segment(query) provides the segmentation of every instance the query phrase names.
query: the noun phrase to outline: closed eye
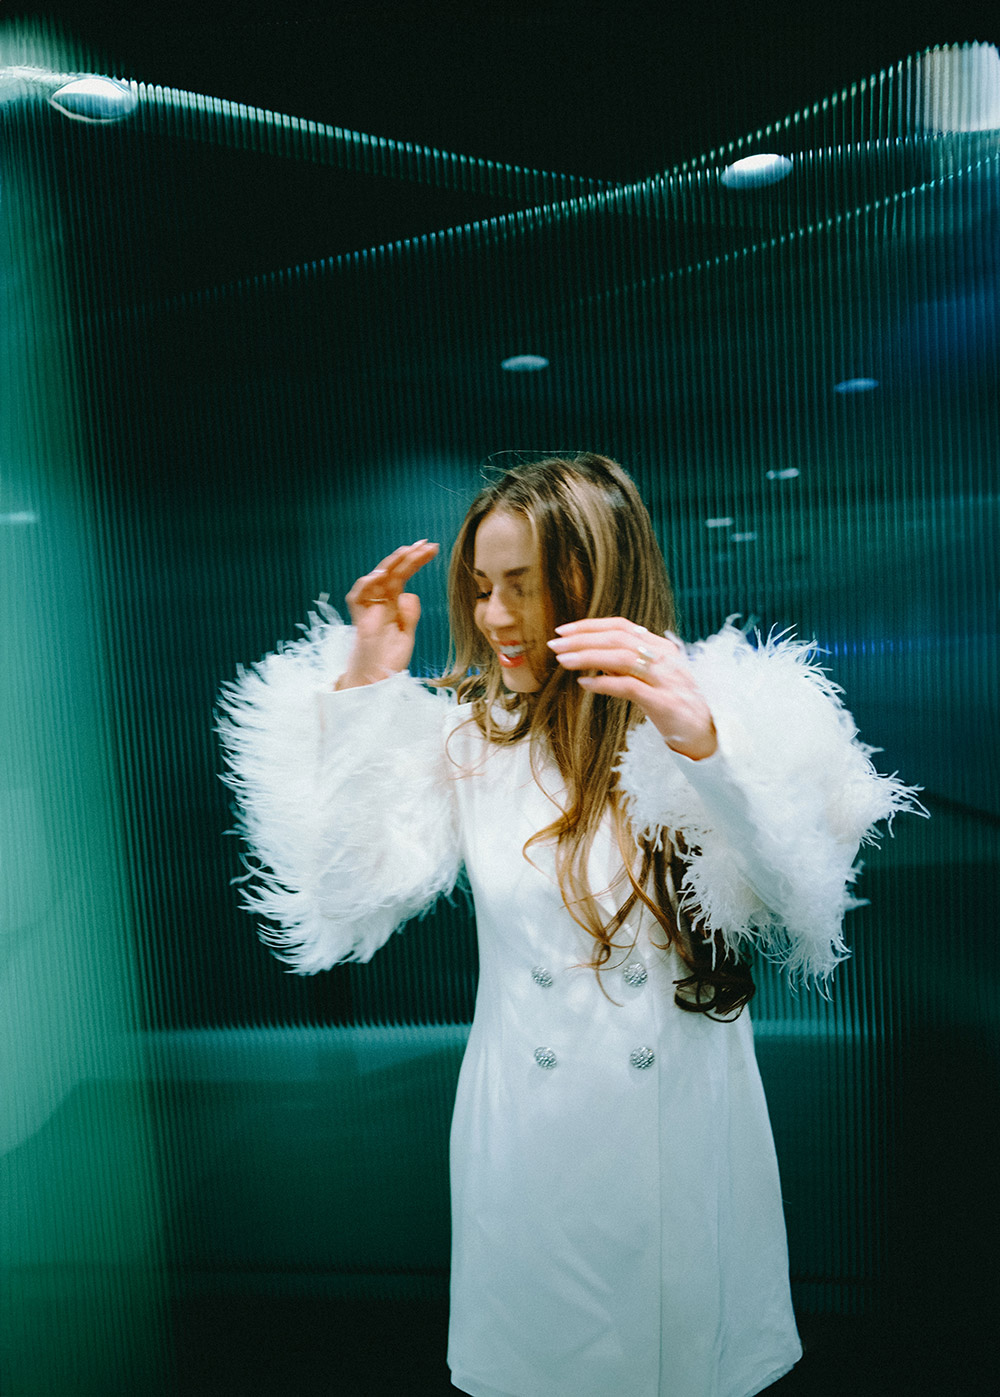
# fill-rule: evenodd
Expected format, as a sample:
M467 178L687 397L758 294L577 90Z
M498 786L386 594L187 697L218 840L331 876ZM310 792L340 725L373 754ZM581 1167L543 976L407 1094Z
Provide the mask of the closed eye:
M512 597L516 599L524 599L526 594L524 589L520 583L509 583L507 589ZM491 595L492 589L476 591L475 598L477 601L488 600Z

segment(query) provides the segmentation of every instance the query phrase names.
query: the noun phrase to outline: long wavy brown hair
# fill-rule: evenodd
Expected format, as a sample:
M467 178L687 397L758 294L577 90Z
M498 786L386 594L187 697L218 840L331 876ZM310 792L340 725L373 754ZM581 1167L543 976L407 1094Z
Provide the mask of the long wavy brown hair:
M586 453L571 459L553 457L512 467L475 497L452 550L449 575L449 607L453 650L448 671L437 684L453 689L489 741L503 745L529 739L536 774L551 753L567 791L561 815L526 842L525 857L538 841L555 839L557 877L567 911L595 939L591 964L598 976L616 954L632 950L615 940L637 902L645 905L663 930L661 948L674 947L690 973L675 983L678 1007L720 1019L736 1017L755 992L750 968L677 908L690 851L681 831L664 832L659 842L637 839L627 823L616 768L629 732L645 716L632 702L583 690L572 674L550 659L534 693L513 693L504 686L497 658L473 619L478 586L473 570L476 532L483 519L495 509L527 519L537 542L553 625L588 617L623 616L657 634L676 630L675 605L666 567L647 511L631 479L616 461ZM629 889L616 914L607 917L587 882L588 859L595 835L610 807L623 868L616 886Z

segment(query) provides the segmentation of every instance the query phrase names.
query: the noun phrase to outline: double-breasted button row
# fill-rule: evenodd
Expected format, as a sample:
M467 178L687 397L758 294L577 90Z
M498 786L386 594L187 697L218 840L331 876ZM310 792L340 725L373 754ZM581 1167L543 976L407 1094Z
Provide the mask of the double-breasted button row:
M626 965L623 971L623 977L626 984L633 988L639 988L646 983L648 975L645 965L638 959ZM630 1065L639 1071L651 1066L655 1061L655 1055L652 1048L644 1045L634 1048L629 1055ZM534 1059L538 1067L545 1070L553 1070L557 1065L557 1055L551 1047L539 1046L534 1051ZM554 985L554 977L548 969L540 964L531 969L531 978L537 986L546 990Z
M640 988L645 984L648 978L648 973L642 961L634 960L625 966L622 973L625 983L631 988ZM531 969L531 977L535 984L542 988L550 988L554 983L554 976L545 966L537 965Z
M632 1067L642 1070L652 1066L655 1061L655 1054L651 1047L641 1046L633 1049L629 1055L629 1061ZM534 1060L541 1069L550 1070L556 1067L558 1059L552 1048L545 1046L539 1046L534 1051Z

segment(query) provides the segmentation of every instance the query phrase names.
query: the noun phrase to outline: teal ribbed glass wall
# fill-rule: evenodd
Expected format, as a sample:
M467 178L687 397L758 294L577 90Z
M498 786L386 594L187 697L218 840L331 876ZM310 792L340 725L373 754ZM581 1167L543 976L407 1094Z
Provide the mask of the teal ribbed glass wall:
M295 632L322 591L334 600L397 543L426 535L448 544L484 472L513 454L596 449L620 459L638 479L667 554L689 637L715 629L728 615L815 638L881 766L923 785L931 820L901 819L896 839L868 857L845 964L828 999L788 987L763 965L754 1019L784 1180L793 1280L800 1315L869 1315L919 1331L929 1276L952 1330L971 1343L991 1285L988 1169L996 1153L997 674L1000 334L1000 57L985 44L923 54L698 161L628 186L503 166L127 81L113 95L58 94L94 64L47 31L11 25L0 34L2 293L0 532L4 642L0 809L2 1050L12 1088L3 1109L2 1364L10 1394L187 1391L171 1355L184 1305L219 1296L436 1297L447 1287L447 1120L477 973L470 909L460 894L394 939L369 965L292 978L259 946L230 884L241 874L211 718L218 684ZM416 665L428 673L446 658L442 560L420 574L424 613ZM501 366L528 353L549 361L531 372Z

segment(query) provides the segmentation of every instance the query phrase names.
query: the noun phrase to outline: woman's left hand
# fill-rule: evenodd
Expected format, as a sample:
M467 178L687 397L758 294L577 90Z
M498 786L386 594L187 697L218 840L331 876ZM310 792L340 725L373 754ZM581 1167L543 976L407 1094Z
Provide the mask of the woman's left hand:
M713 717L690 672L682 647L675 640L657 635L623 618L592 618L557 626L557 638L548 642L559 663L568 670L598 671L596 675L583 675L577 680L584 689L634 701L648 716L671 748L697 761L713 755L718 745Z

